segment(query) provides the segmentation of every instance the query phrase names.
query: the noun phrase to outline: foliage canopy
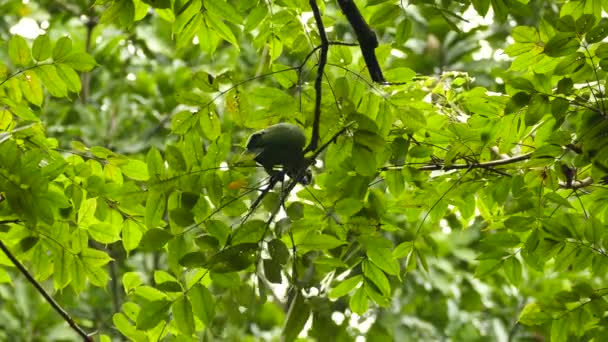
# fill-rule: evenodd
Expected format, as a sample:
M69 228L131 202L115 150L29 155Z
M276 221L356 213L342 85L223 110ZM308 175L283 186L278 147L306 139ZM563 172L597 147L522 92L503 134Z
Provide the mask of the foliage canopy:
M0 296L3 301L0 340L64 340L95 331L90 339L108 341L123 336L133 341L298 339L349 341L363 335L370 340L532 340L541 336L557 341L576 339L602 341L608 336L608 190L608 117L605 85L608 65L607 1L466 0L462 1L174 0L23 1L9 0L0 3L0 142ZM303 127L308 142L318 141L306 155L315 158L313 183L305 186L266 175L244 151L250 133L280 122L289 122ZM354 24L352 6L360 10L365 26ZM61 307L71 314L62 317L53 310ZM376 58L380 69L375 71L368 58ZM33 286L54 296L42 298ZM376 33L366 37L360 33L367 28Z

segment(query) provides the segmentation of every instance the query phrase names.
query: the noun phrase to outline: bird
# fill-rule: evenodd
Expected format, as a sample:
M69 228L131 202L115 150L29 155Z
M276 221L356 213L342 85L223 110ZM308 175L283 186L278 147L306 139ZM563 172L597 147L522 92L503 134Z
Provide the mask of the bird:
M276 166L282 166L285 173L291 178L304 185L309 184L312 180L312 173L308 170L309 160L304 155L303 151L306 141L306 137L303 130L299 126L289 123L280 123L270 126L262 130L254 132L248 139L246 147L248 151L256 155L254 159L256 162L263 166L267 173L271 176L277 175Z

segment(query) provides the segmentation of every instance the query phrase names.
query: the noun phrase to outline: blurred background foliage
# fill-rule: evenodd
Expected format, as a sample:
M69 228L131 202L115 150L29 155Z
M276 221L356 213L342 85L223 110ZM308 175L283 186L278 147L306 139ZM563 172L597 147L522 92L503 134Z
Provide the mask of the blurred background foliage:
M372 84L358 47L338 43L357 43L352 29L335 1L318 1L331 44L323 85L321 141L326 142L344 126L351 127L322 153L313 170L315 185L296 189L273 224L266 222L280 202L280 189L270 192L252 216L246 216L266 176L243 153L248 134L283 120L301 125L311 135L315 94L313 84L318 65L319 34L307 0L170 0L28 1L3 0L0 9L0 238L79 324L97 340L257 340L424 341L603 341L608 335L606 289L608 202L608 127L605 108L606 22L606 0L559 1L491 0L439 1L355 1L380 43L376 53L389 85ZM76 335L3 256L0 261L0 338L21 341L77 340ZM477 164L504 159L504 165L481 167Z

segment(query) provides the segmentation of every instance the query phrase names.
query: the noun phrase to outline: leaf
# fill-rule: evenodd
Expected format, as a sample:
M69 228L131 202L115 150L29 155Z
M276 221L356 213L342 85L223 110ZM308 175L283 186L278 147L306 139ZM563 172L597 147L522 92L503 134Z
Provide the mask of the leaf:
M46 33L37 37L34 41L32 47L32 56L37 62L43 61L51 57L52 50L50 38Z
M318 234L314 232L309 232L300 242L296 241L296 244L300 253L305 253L306 251L317 250L326 250L334 248L339 246L345 244L345 242L338 239L333 236L325 234Z
M159 323L166 318L168 311L171 306L172 302L168 300L164 299L163 300L149 301L145 301L142 305L138 315L136 325L138 329L143 330L148 330L153 328Z
M92 238L97 241L104 244L109 244L120 240L121 224L113 224L104 222L89 224L88 231Z
M80 78L76 72L69 66L65 64L61 63L56 63L57 72L60 77L65 83L68 90L72 92L76 93L80 92L81 88L81 83Z
M59 38L54 47L53 49L52 56L55 61L58 62L60 61L71 52L72 48L72 42L70 38L66 36Z
M215 15L207 12L207 14L204 19L207 26L215 32L220 37L228 42L238 49L239 45L237 40L234 34L226 24L219 18Z
M123 246L128 253L138 247L142 239L143 234L141 230L137 225L132 219L125 219L122 225L121 232L122 242Z
M173 318L179 331L186 335L192 335L195 330L195 325L192 306L187 296L181 296L174 302L171 308L173 314Z
M169 231L162 229L157 228L153 228L146 231L144 234L140 244L143 250L148 251L153 251L161 249L173 236Z
M165 213L166 202L166 198L163 192L151 190L148 194L146 202L144 218L145 225L149 228L154 228L158 226L161 220Z
M87 198L81 205L78 212L78 226L86 227L98 220L94 217L97 206L97 198Z
M514 234L506 232L496 232L494 233L488 234L480 241L484 246L495 247L501 247L510 248L518 246L520 244L520 240L518 236Z
M372 27L379 27L387 23L392 23L398 16L401 10L399 6L392 4L379 5L378 8L371 16L368 24Z
M200 284L197 284L192 287L188 293L190 300L192 304L192 308L195 315L206 325L210 325L215 315L215 305L212 294L210 292L206 287Z
M74 52L64 56L60 61L65 64L78 71L84 72L91 71L97 64L93 57L85 52Z
M119 165L120 168L124 175L132 179L140 181L144 181L148 180L149 176L146 163L142 161L133 159L129 159L127 163Z
M399 264L393 257L393 255L389 248L368 248L366 253L368 257L372 262L374 264L388 274L395 276L399 274L400 269Z
M336 299L345 296L364 280L361 275L356 275L346 279L342 281L335 287L330 290L329 295L329 299Z
M40 107L42 105L44 96L41 84L41 80L35 72L31 70L28 70L23 73L23 78L20 84L25 98L30 102L35 105Z
M587 43L591 44L599 42L603 40L608 36L608 20L605 19L607 18L602 18L602 19L598 25L593 28L586 34L585 39Z
M576 37L575 33L567 32L558 33L546 43L545 47L543 52L547 55L551 57L559 57L568 55L573 53L577 51L580 47L580 43Z
M102 251L92 248L86 248L79 254L80 258L85 265L86 266L104 266L112 260L108 254Z
M552 318L540 304L536 303L528 303L524 308L521 313L519 318L519 322L525 325L539 325L543 324L552 320Z
M18 35L13 35L10 39L8 45L8 50L9 58L13 64L19 67L23 67L28 65L31 61L31 55L29 47L27 43L24 38Z
M272 259L263 259L263 264L264 274L270 283L278 284L282 284L282 272L281 274L282 269L280 264Z
M526 126L532 126L539 122L545 114L550 112L550 107L547 95L535 94L532 98L529 105L525 115L525 122Z
M366 278L368 279L376 285L380 291L384 296L390 296L391 290L389 282L386 276L375 264L365 260L362 264L363 272Z
M579 52L566 56L555 68L555 75L565 75L572 74L578 71L583 67L584 67L586 63L586 59L584 54Z
M63 97L67 96L67 86L60 77L55 66L53 65L42 65L35 69L37 74L46 88L53 96L58 97Z
M502 265L503 261L504 260L496 259L489 259L485 260L482 260L476 268L475 271L475 277L479 278L483 278L488 276L494 273L499 270Z
M205 0L204 3L205 8L211 13L215 14L219 18L226 20L235 24L239 25L243 24L244 19L239 13L229 2L222 0Z
M207 263L207 268L214 272L221 273L229 273L243 270L252 265L255 260L255 254L258 248L258 243L244 243L229 247L212 256Z
M200 251L193 251L195 252L190 252L183 255L179 260L179 265L189 268L198 268L202 267L206 264L208 259L206 254Z
M507 278L511 284L517 287L521 284L522 278L522 266L520 262L517 258L513 256L505 260L503 264L503 269Z
M272 259L281 265L285 265L287 262L290 255L288 250L285 244L282 240L278 239L272 239L268 244L268 251Z
M307 322L311 312L310 306L305 299L302 294L298 291L295 296L290 305L288 310L285 324L282 333L284 341L290 342L295 340L304 327L305 323Z
M354 295L350 298L349 302L349 306L352 311L360 315L364 314L367 311L369 303L364 287L366 286L362 286L357 289Z
M201 111L200 114L200 125L204 135L210 140L215 140L222 133L221 130L219 118L217 114L213 111Z

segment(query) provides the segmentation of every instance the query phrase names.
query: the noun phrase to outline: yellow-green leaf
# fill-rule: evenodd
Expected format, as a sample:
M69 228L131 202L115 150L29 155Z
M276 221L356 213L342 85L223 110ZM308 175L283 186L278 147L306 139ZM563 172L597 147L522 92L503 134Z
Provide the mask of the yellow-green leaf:
M15 35L10 38L8 46L9 48L9 58L16 66L21 67L25 66L31 62L31 55L29 47L25 39L19 35Z

